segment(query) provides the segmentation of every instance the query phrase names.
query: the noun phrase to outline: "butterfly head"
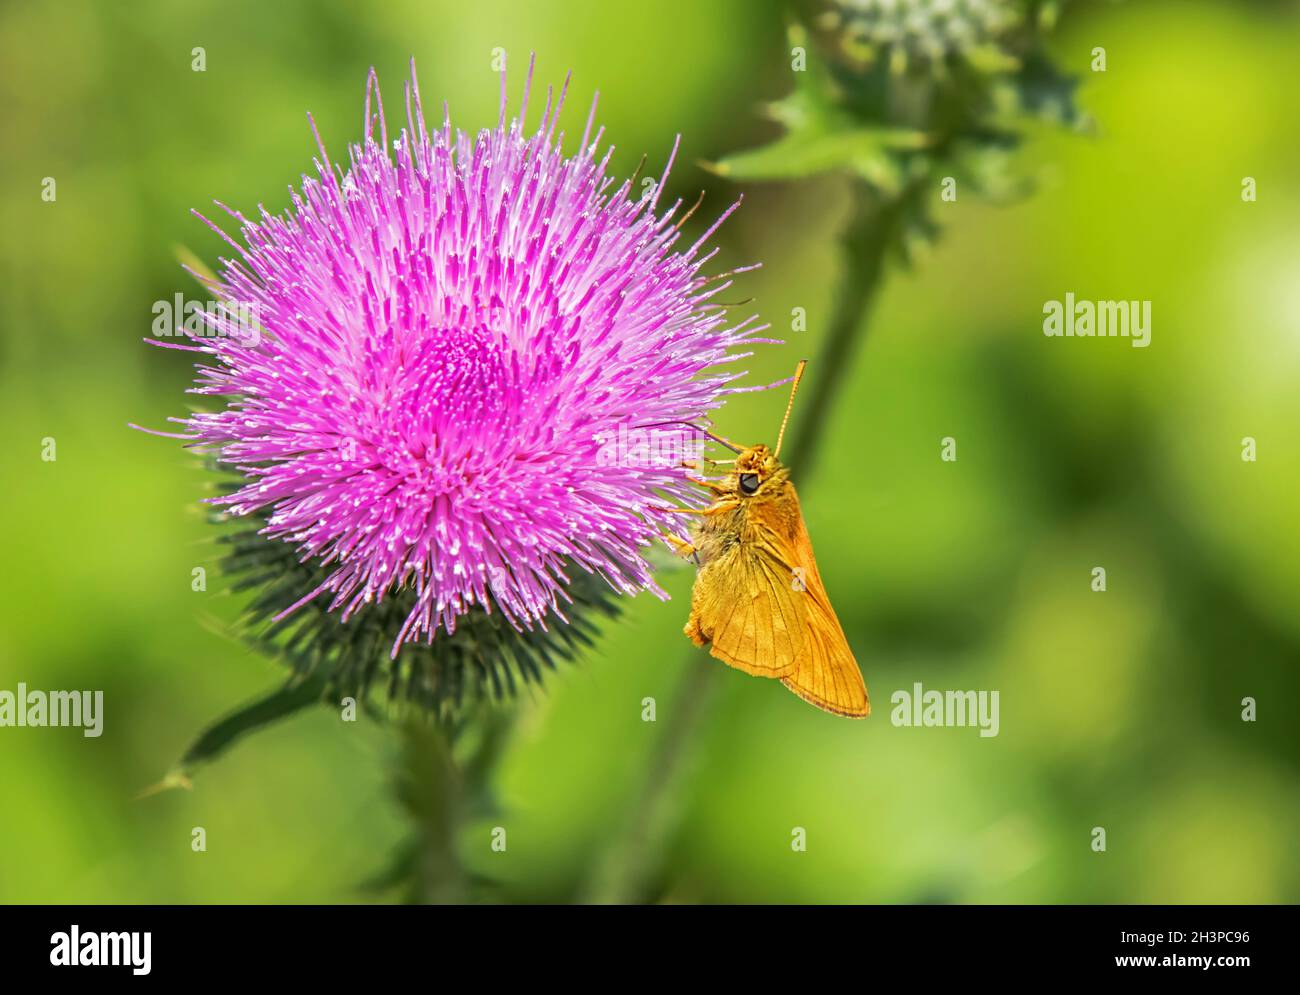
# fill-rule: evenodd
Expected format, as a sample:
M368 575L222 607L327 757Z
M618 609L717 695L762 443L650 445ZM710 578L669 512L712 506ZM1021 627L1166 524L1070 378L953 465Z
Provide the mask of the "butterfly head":
M756 495L779 480L784 479L787 473L773 452L764 444L759 444L740 451L736 459L734 471L732 475L737 493L747 497Z
M800 361L792 378L791 393L778 435L775 449L771 450L764 444L759 444L743 449L728 443L723 442L736 453L735 468L730 478L736 493L743 497L752 497L768 492L773 492L788 478L788 472L778 459L795 396L807 362Z
M732 463L734 467L722 488L728 488L740 497L752 497L765 493L775 493L776 489L785 482L789 474L778 458L796 393L806 365L806 360L801 360L793 376L790 396L774 450L762 443L744 448L691 422L683 422L737 455L734 460L707 461L713 463ZM718 491L718 485L710 484L714 490Z

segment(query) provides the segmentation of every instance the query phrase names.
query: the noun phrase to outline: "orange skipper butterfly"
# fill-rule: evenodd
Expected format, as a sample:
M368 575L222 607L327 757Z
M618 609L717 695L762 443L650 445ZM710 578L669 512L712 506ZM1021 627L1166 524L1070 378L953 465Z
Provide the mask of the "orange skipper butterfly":
M695 557L700 566L693 589L690 616L683 632L698 646L708 646L712 656L748 674L777 679L802 699L835 715L860 718L870 714L869 698L861 673L822 583L789 470L777 459L806 361L799 362L775 449L762 444L741 447L707 431L705 435L737 454L734 460L702 460L712 466L731 466L719 481L691 478L711 492L714 502L704 509L674 509L679 512L699 516L691 543L667 536L680 554ZM687 463L688 468L699 469L701 464Z

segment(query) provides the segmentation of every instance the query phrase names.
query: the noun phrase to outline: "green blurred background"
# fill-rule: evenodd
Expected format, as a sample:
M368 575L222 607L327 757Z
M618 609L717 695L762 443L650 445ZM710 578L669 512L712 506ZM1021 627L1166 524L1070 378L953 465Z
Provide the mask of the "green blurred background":
M672 901L1275 902L1299 899L1300 534L1295 498L1300 479L1300 121L1292 85L1300 15L1290 3L1075 4L1051 41L1058 62L1082 78L1081 102L1100 122L1097 136L1038 134L1020 162L1040 179L1037 194L1008 208L964 198L939 209L946 235L913 273L890 275L829 426L816 475L797 479L823 574L870 686L876 714L860 724L824 716L771 684L726 671L688 753L657 893ZM0 729L0 900L11 902L331 902L369 899L358 883L381 869L407 829L389 784L397 745L392 729L318 709L243 742L184 790L136 800L209 720L277 683L283 671L216 632L239 608L222 590L200 500L209 480L180 444L128 431L187 411L188 356L144 346L154 301L194 290L173 256L178 244L213 262L221 243L187 212L214 199L280 211L315 150L303 112L311 110L335 159L359 135L365 71L375 64L394 119L409 56L416 56L426 104L445 97L462 129L496 121L492 48L538 53L540 82L575 74L566 122L577 131L594 88L622 176L647 152L653 174L679 131L684 148L670 194L710 192L695 231L741 190L698 167L772 134L755 108L789 89L784 10L776 2L356 3L8 3L0 6L1 274L0 688L103 688L107 718L100 740L69 730ZM574 900L623 829L682 667L690 569L664 575L673 600L635 599L592 656L526 697L495 783L503 814L463 833L462 858L516 901ZM720 267L763 261L736 291L780 328L804 306L809 329L753 361L754 382L776 379L816 348L833 296L845 187L825 180L745 187L746 204L720 234ZM1070 290L1081 298L1153 300L1153 345L1044 338L1041 306ZM891 726L889 696L918 680L928 687L1001 690L1001 735ZM725 435L755 441L772 433L785 399L757 393L736 398L718 419ZM509 827L505 854L486 846L491 824ZM209 591L191 592L192 567L209 567ZM959 440L955 465L938 459L943 436ZM1095 45L1108 49L1108 71L1087 71ZM660 722L641 721L642 697L658 699ZM808 852L791 852L791 827L807 828ZM1242 697L1258 699L1259 721L1241 722ZM1258 439L1258 463L1241 461L1242 437ZM1107 828L1108 852L1090 850L1092 826ZM207 853L190 851L192 826L206 827ZM1107 593L1088 586L1095 565L1108 569ZM1245 175L1258 180L1258 203L1239 197ZM44 436L57 439L57 463L39 459ZM192 47L206 48L207 72L190 71ZM57 202L40 199L45 176L57 179Z

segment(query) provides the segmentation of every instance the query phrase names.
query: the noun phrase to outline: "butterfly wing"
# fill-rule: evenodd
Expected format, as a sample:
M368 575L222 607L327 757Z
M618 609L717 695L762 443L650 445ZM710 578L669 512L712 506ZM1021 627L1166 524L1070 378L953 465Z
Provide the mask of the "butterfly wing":
M801 594L791 587L790 572L764 544L731 542L699 571L693 590L691 616L684 631L698 645L708 644L712 656L753 676L779 678L792 674L808 639L806 618L807 606Z
M801 566L807 631L806 643L796 662L795 672L782 676L782 683L800 698L828 712L847 717L864 718L871 712L868 693L858 665L827 595L818 570L810 538L800 512L793 485L788 485L795 518L795 527L789 546L789 562L792 568Z
M692 596L692 611L685 632L698 645L709 645L712 656L751 675L778 678L796 695L824 710L844 716L863 717L870 713L864 681L823 586L793 485L786 480L773 495L744 504L743 522L729 523L717 531L728 536L698 574Z

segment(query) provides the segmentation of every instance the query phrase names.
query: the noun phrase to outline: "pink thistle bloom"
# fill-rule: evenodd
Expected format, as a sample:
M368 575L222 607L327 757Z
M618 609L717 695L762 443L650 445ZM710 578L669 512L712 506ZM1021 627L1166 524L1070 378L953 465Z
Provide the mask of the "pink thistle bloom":
M507 122L504 75L499 124L472 137L444 123L437 133L427 130L412 62L405 130L389 145L382 109L372 118L373 69L367 82L364 142L350 146L347 169L332 167L324 150L285 214L248 219L230 210L242 230L237 259L222 261L218 307L198 348L211 355L192 392L223 400L222 410L190 416L187 434L243 476L238 490L213 500L233 516L264 515L263 536L296 546L298 558L324 567L324 580L281 616L320 596L344 617L401 589L415 596L392 646L455 631L458 618L478 606L525 630L563 616L572 568L598 575L619 592L660 591L643 554L661 532L682 533L680 518L663 511L670 502L700 503L678 461L640 458L615 444L657 424L682 432L738 389L722 366L751 354L735 350L764 329L749 319L730 327L722 307L708 302L730 283L702 272L714 254L703 246L735 204L697 241L683 247L676 206L657 213L665 176L644 191L606 176L611 150L597 157L603 130L592 135L594 104L577 151L566 157L555 129L564 94L526 134L527 86L519 117ZM256 316L255 334L235 320L232 301Z

